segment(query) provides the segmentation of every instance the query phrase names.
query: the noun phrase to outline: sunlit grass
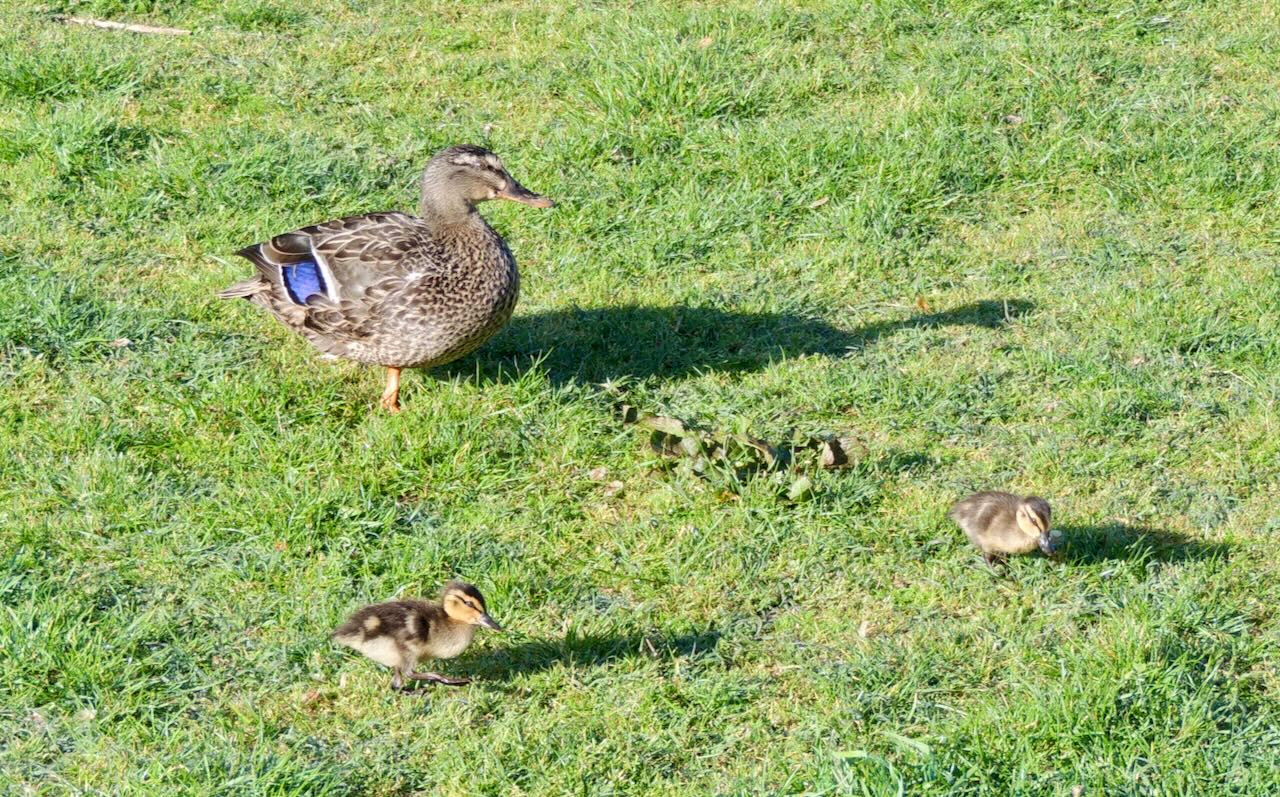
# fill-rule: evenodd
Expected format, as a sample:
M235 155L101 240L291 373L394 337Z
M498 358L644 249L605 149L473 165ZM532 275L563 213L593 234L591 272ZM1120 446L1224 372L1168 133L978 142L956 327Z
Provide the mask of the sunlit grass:
M38 7L9 2L0 39L0 685L0 783L15 794L898 794L1069 795L1271 794L1280 772L1276 533L1280 531L1280 298L1275 4L956 2L639 4L61 0ZM250 269L230 253L262 237L343 214L414 206L416 174L434 150L460 141L492 146L521 182L560 201L554 211L485 206L522 264L523 296L511 327L466 361L405 379L402 415L376 412L377 370L326 362L263 313L213 296ZM328 632L361 602L430 593L454 575L477 582L509 635L486 635L448 670L477 677L470 688L394 698L385 671L328 642ZM618 391L639 408L773 440L837 432L860 441L852 468L817 473L809 501L785 501L774 478L708 481L659 460L614 411ZM944 514L965 491L1000 487L1046 494L1072 547L1065 565L1027 558L993 579ZM192 37L141 36L58 24L60 13L192 28Z

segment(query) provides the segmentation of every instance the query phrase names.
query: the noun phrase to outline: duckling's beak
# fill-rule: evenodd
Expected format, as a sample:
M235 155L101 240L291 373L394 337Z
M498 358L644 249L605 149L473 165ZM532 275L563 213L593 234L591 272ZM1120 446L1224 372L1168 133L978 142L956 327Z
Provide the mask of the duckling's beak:
M1050 530L1045 530L1039 537L1038 543L1040 549L1046 556L1053 557L1055 554L1054 542Z
M554 206L554 201L547 197L531 192L513 179L511 179L505 188L497 193L497 198L518 202L538 208L549 208Z
M479 624L489 629L500 632L504 630L493 618L486 613L482 613L478 619L478 624Z

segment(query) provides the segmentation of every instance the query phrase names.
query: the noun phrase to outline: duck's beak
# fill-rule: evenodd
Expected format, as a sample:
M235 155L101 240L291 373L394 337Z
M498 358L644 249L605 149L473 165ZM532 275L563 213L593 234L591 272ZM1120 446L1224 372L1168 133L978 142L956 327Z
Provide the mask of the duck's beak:
M478 619L478 624L479 624L489 629L500 632L504 630L493 618L486 613L482 613Z
M1045 530L1039 537L1038 543L1040 549L1046 556L1053 557L1055 554L1055 549L1050 530Z
M554 201L547 197L531 192L513 179L511 179L505 188L497 193L497 198L518 202L538 208L549 208L554 206Z

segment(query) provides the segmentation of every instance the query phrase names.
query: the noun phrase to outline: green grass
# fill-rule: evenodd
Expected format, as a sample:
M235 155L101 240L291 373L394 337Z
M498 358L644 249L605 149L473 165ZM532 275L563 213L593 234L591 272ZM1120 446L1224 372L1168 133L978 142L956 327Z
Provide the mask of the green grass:
M1034 0L669 3L55 0L40 7L9 1L0 17L0 685L0 794L392 795L551 794L1069 795L1272 795L1280 775L1280 554L1280 291L1279 6L1264 2L1038 2ZM375 412L379 371L326 362L264 314L212 295L249 271L231 252L262 237L344 214L414 206L416 173L435 149L462 141L492 146L522 182L561 201L554 211L485 206L521 262L525 292L510 329L453 367L406 377L402 415ZM393 698L387 673L327 641L328 632L361 602L433 592L453 575L476 581L510 634L485 636L447 671L477 676L470 688ZM853 468L817 473L809 501L788 502L776 477L706 480L655 459L641 433L614 416L615 391L642 409L770 439L835 432L861 443ZM1001 487L1046 494L1072 544L1066 564L1023 559L993 579L944 514L966 490ZM194 28L193 37L140 36L58 24L58 13Z

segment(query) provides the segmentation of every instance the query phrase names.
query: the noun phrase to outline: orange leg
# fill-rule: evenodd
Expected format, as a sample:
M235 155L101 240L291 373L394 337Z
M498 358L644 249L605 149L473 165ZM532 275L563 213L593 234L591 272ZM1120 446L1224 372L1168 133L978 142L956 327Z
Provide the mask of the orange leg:
M392 413L400 412L400 406L398 398L401 369L397 367L387 367L387 373L386 386L381 397L381 404L382 408Z

